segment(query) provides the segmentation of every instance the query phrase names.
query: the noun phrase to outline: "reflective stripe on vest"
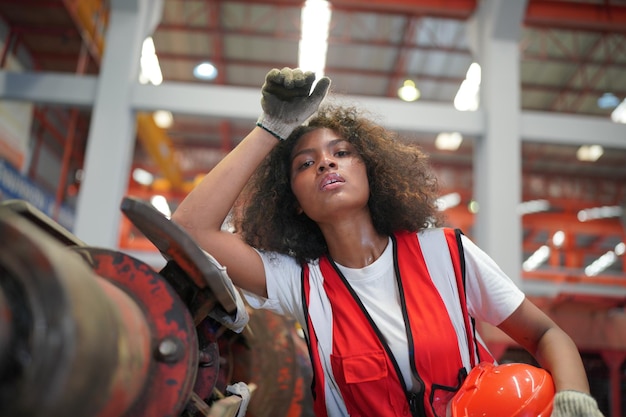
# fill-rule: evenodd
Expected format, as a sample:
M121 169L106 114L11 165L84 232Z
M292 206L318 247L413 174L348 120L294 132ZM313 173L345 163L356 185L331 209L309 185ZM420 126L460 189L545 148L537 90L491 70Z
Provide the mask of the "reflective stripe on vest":
M381 333L354 292L332 260L325 257L317 264L303 265L303 292L308 339L314 374L314 406L316 415L333 417L347 414L351 416L444 416L446 404L459 386L466 373L477 361L473 331L467 312L457 238L453 229L430 229L420 233L398 233L394 235L394 264L397 283L400 287L402 309L406 326L411 372L417 383L413 390L418 394L407 394L404 382L397 364ZM326 380L323 371L322 360L333 374Z

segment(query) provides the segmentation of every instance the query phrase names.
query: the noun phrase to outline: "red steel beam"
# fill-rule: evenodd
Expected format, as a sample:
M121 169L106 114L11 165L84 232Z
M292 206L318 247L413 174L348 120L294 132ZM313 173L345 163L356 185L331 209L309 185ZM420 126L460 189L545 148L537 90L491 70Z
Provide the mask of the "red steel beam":
M549 0L529 0L524 24L528 26L558 28L576 30L583 30L626 33L626 7L609 2L598 4ZM387 12L408 13L439 17L466 19L470 17L476 9L478 3L474 0L374 0L331 0L331 4L334 9L353 11Z
M626 7L609 2L598 4L549 0L529 0L524 24L528 26L547 27L577 30L586 30L606 32L617 32L626 33ZM478 3L474 0L361 0L331 0L331 4L334 9L350 11L411 13L430 16L463 19L469 18L476 9Z
M557 1L553 0L530 0L528 4L524 25L531 26L558 28L576 30L585 30L605 32L617 32L626 33L626 7L606 2L599 4Z
M378 12L388 12L409 13L417 15L424 15L438 17L461 19L467 19L473 14L477 5L477 0L369 0L331 0L330 2L333 9L351 11Z

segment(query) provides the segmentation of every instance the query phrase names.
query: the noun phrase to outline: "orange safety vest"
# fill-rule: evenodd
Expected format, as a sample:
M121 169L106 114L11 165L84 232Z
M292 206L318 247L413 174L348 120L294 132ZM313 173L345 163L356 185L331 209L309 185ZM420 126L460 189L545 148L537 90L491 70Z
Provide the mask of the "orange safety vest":
M415 382L412 392L408 392L398 365L380 331L343 275L329 257L320 258L319 266L323 277L323 287L332 308L332 353L329 358L333 375L349 415L382 417L409 416L443 417L448 403L467 375L461 357L458 337L441 296L430 276L415 232L400 232L391 237L394 243L394 268L400 295L401 308L406 327L411 372ZM473 320L468 315L465 297L464 262L459 230L442 228L451 256L467 340L470 352L471 367L481 360L494 361L475 337ZM328 417L324 392L324 374L319 353L317 336L309 312L311 286L308 264L303 264L302 294L308 333L307 339L314 374L313 391L315 415L319 417Z

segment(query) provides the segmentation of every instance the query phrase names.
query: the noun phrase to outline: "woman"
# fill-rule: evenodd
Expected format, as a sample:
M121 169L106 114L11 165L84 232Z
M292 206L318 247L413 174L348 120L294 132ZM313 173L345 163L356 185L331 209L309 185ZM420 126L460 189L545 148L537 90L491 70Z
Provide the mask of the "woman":
M440 227L436 208L437 182L419 148L400 143L393 134L358 114L354 108L318 108L331 83L324 76L310 93L315 78L313 74L287 68L268 72L262 91L262 114L254 130L197 185L171 217L194 237L200 246L225 266L234 283L243 289L251 305L295 316L306 332L315 376L314 389L316 415L444 416L446 405L469 370L480 360L492 360L474 337L470 316L497 326L526 349L551 373L557 392L552 416L601 416L589 389L581 358L572 340L522 294L486 254L465 237ZM222 225L234 206L236 234L222 230ZM316 115L304 126L301 124L317 111Z

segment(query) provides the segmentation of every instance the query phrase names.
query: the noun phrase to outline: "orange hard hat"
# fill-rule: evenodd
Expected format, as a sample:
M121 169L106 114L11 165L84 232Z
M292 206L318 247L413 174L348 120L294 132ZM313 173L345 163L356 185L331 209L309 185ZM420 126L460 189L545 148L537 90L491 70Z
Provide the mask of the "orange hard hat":
M484 362L479 364L471 370L461 387L450 402L448 408L448 416L453 417L550 417L552 410L552 403L555 392L552 376L545 370L525 363L512 363L496 365Z

